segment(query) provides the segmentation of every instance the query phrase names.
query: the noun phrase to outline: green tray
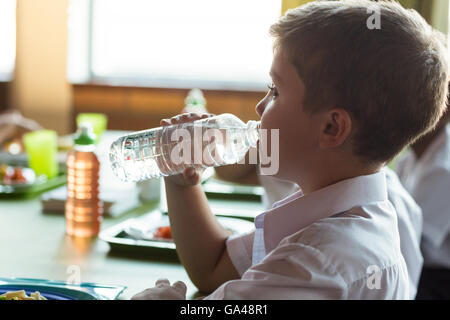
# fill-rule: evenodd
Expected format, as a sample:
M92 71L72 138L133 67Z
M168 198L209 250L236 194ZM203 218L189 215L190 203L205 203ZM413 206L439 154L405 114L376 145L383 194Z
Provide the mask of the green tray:
M53 178L48 180L44 177L38 177L33 184L19 185L6 185L0 184L0 197L19 196L25 196L37 194L63 185L67 183L67 177L65 173L62 173L57 176Z
M116 252L127 253L131 256L136 255L150 257L172 258L175 260L177 256L175 243L171 240L151 238L152 230L160 226L169 225L168 217L160 211L156 209L145 215L135 218L128 219L105 230L100 233L99 238L109 244L112 251ZM238 234L247 232L253 230L254 224L243 219L226 217L217 217L217 221L225 228L229 230L234 234ZM129 232L133 229L132 226L141 226L143 230L148 229L150 233L143 233Z
M206 195L210 199L222 199L239 200L262 201L262 197L264 193L263 187L254 185L247 185L235 183L228 182L212 177L202 183L202 187Z

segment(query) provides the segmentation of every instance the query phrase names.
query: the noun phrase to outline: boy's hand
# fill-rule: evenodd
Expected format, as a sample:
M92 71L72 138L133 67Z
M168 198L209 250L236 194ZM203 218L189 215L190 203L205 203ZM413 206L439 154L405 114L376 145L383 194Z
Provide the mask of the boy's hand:
M182 174L171 176L165 177L165 182L175 184L181 186L192 186L200 183L201 179L201 174L203 171L203 169L197 171L193 166L184 170ZM161 126L165 126L184 123L215 116L212 114L185 113L173 117L169 119L164 119L160 121Z
M170 282L166 279L160 279L155 282L155 287L147 289L133 296L130 300L186 300L186 293L187 289L186 285L182 282L178 281L170 285Z

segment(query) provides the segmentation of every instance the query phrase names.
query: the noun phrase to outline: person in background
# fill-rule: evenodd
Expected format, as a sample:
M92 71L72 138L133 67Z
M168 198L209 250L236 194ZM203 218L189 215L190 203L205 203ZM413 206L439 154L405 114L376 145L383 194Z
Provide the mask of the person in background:
M17 154L23 152L24 148L22 141L22 135L27 132L44 129L40 124L33 120L25 117L17 110L10 110L0 113L0 147L7 152L13 154Z
M417 299L450 299L450 123L450 112L448 108L436 128L436 129L415 142L401 157L398 161L395 169L402 183L423 210L423 230L421 248L424 258L424 265L418 290Z
M25 132L45 129L39 124L34 120L24 117L18 110L8 110L0 114L0 144L9 139L13 138L22 133Z

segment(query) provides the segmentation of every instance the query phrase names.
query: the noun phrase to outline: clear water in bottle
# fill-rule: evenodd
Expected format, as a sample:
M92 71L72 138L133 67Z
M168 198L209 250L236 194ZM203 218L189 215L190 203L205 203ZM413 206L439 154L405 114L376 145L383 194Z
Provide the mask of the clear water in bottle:
M140 181L153 178L178 174L188 167L203 168L237 163L244 157L250 147L255 147L259 138L259 121L250 121L246 124L232 114L223 114L218 116L202 119L192 122L162 127L136 132L119 138L111 146L109 157L114 174L123 181Z

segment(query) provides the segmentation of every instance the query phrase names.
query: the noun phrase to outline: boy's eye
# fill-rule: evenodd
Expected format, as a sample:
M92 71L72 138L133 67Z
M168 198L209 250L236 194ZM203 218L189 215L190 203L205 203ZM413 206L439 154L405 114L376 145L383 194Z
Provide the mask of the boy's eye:
M268 86L269 92L272 94L273 98L279 97L278 96L278 92L274 84L273 83L269 85Z

